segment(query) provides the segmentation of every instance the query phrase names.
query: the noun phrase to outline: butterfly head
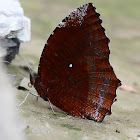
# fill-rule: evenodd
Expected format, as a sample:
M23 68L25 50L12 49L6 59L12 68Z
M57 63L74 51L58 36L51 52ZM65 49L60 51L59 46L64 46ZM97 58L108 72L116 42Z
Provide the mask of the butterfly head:
M31 86L35 84L35 79L30 73L30 83L28 85L29 87L33 87Z

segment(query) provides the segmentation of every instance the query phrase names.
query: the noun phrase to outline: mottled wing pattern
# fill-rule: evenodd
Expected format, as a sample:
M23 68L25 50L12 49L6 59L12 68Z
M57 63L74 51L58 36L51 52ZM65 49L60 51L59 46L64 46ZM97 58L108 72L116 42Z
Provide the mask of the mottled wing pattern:
M105 31L101 24L102 22L99 17L100 15L96 12L96 8L90 2L78 8L68 15L58 26L51 35L48 40L44 48L40 62L38 72L38 76L37 80L43 85L46 90L45 95L50 99L51 103L67 113L80 118L88 119L92 119L96 121L102 121L105 116L111 114L111 106L116 96L116 90L120 83L120 79L117 79L109 62L109 53L110 53L108 45L110 40L106 36L104 31Z

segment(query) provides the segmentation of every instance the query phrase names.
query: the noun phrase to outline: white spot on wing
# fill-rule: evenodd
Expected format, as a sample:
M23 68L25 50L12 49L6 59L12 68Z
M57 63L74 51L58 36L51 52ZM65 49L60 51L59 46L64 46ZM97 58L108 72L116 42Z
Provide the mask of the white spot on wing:
M69 64L69 68L72 68L73 66L73 64Z

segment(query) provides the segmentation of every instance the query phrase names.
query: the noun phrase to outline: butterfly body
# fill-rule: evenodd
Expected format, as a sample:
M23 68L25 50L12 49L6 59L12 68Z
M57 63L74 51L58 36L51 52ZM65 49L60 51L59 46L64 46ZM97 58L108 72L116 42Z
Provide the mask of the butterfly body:
M105 116L111 114L111 106L116 96L116 89L120 84L120 80L116 76L109 62L109 55L110 53L108 45L109 44L109 40L104 31L105 31L101 24L101 20L98 13L97 13L93 4L89 3L78 8L68 15L58 26L53 33L49 38L45 46L40 59L40 63L38 69L38 75L36 79L31 76L31 82L34 86L41 97L45 100L49 99L52 104L71 115L77 117L85 119L91 119L100 122L104 119Z

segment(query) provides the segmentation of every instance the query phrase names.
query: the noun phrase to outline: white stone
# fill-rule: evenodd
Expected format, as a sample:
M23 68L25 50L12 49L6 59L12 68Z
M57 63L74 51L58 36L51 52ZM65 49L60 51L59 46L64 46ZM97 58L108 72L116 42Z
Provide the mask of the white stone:
M23 132L24 128L25 130L25 125L22 124L19 120L18 113L17 113L15 91L13 87L11 85L8 80L7 74L5 73L4 68L1 62L0 64L0 110L1 114L0 119L0 140L25 140ZM1 57L0 60L1 61Z
M19 39L20 42L25 42L30 40L30 19L24 16L24 13L23 9L20 4L18 0L0 0L0 38L15 38Z

